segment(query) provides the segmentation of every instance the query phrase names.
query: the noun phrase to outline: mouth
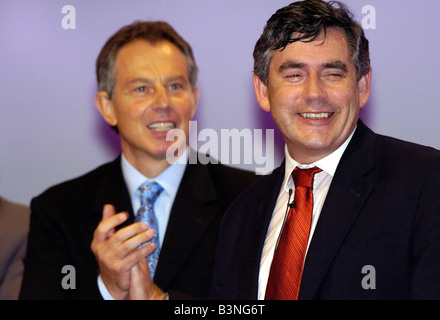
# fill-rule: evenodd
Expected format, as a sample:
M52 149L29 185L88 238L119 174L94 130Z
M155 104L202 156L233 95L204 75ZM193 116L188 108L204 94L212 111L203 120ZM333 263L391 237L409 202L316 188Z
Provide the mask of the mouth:
M168 121L166 122L156 122L148 125L147 127L152 130L155 131L163 132L168 131L172 129L176 128L176 126L174 122L170 122Z
M304 118L312 120L321 120L330 118L334 113L335 112L323 112L321 113L300 113L299 115Z

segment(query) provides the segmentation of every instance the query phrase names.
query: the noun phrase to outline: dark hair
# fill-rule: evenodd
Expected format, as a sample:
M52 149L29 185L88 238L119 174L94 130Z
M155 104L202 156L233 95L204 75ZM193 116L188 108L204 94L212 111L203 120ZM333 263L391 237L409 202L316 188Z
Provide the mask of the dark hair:
M98 84L98 90L107 92L111 100L112 98L115 85L115 72L114 67L119 50L125 45L134 40L143 39L153 44L162 40L166 40L176 45L185 57L188 67L188 75L190 83L193 88L196 84L198 68L194 58L192 48L168 23L161 21L149 22L141 21L137 21L129 25L125 26L120 29L112 36L108 40L102 49L96 61L96 72Z
M353 18L353 14L348 9L345 5L337 1L326 2L321 0L306 0L293 3L276 11L267 22L262 34L255 46L253 54L254 58L254 72L266 85L268 81L269 67L274 51L278 50L282 50L291 43L298 41L310 42L314 40L323 32L325 37L327 28L334 27L340 28L344 31L348 41L351 57L356 69L358 80L370 70L369 45L362 28Z

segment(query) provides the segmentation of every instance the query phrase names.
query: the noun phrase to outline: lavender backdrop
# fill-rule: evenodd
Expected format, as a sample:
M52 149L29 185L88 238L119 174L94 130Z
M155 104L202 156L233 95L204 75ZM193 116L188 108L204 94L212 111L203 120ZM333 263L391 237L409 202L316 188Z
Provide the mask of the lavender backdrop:
M252 86L252 51L266 21L274 11L290 2L279 0L131 0L127 1L105 0L1 0L0 8L0 195L27 205L31 198L56 183L78 176L103 163L113 159L119 152L118 139L101 119L93 104L93 99L96 89L94 63L100 49L109 36L122 26L140 19L167 20L192 44L200 70L198 85L201 91L201 98L196 116L198 131L209 127L219 133L222 129L267 129L274 128L270 115L263 112L256 103ZM439 128L440 74L440 20L437 16L440 11L440 2L435 0L421 0L416 2L407 0L345 0L359 21L363 21L366 33L370 41L373 71L373 88L371 100L361 115L365 122L377 132L440 148L440 132ZM274 165L278 165L283 156L283 143L277 130L275 136ZM236 166L254 169L256 164Z

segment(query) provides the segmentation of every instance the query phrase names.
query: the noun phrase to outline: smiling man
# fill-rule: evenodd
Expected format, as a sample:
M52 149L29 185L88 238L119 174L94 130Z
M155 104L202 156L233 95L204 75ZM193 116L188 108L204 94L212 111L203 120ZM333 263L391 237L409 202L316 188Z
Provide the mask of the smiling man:
M434 149L375 134L359 120L359 111L369 101L371 74L368 44L362 29L343 4L335 1L308 0L293 3L277 11L268 21L254 49L254 85L257 99L261 107L270 113L285 139L285 160L279 168L250 187L240 195L224 216L217 253L212 296L217 299L267 299L271 300L320 299L440 299L440 180L440 152Z
M355 128L359 114L359 110L365 105L369 97L371 72L369 71L358 80L355 66L352 61L347 39L343 31L337 28L329 28L324 35L323 31L311 42L297 41L274 53L271 61L267 83L263 82L256 74L254 78L258 102L265 111L270 111L277 125L283 133L289 153L294 159L301 163L312 163L330 154L339 148L347 139ZM301 34L294 34L293 37L301 37Z
M122 152L128 161L147 177L155 177L170 165L166 157L166 151L175 141L166 141L166 135L170 129L181 129L187 136L189 132L189 123L195 112L199 96L198 87L190 82L186 60L184 55L176 45L168 41L164 40L151 43L141 39L132 41L120 49L115 66L115 76L116 80L112 100L106 91L100 91L96 96L96 105L106 121L112 126L117 126L120 136Z
M223 214L235 197L255 178L255 174L216 164L189 164L183 161L168 162L167 151L175 143L182 143L183 139L167 141L167 133L174 128L189 135L189 122L194 115L199 97L197 78L197 67L190 45L166 22L137 22L120 29L107 42L101 51L96 64L99 91L94 102L105 121L119 133L122 153L118 158L80 177L53 187L34 199L31 204L31 223L21 299L127 299L132 298L155 299L173 298L205 298L209 296L219 225ZM74 274L61 274L65 265L73 267ZM183 144L184 154L180 157L187 157L191 150ZM67 282L71 285L66 289L61 284Z

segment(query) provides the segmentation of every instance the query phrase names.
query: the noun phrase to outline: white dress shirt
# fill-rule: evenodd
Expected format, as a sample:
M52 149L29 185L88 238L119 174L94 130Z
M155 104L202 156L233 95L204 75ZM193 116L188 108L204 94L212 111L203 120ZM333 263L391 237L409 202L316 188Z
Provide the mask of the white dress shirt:
M146 181L154 181L161 185L163 190L155 202L154 206L154 210L158 223L159 243L162 246L171 210L185 170L187 165L187 161L176 161L164 171L156 177L152 179L146 177L142 174L129 163L122 153L121 160L121 166L123 177L127 187L130 197L134 214L135 216L140 207L140 201L135 195L138 188ZM98 276L98 286L101 294L105 300L114 300L106 288L100 276ZM180 157L185 158L187 157L188 148Z
M324 158L311 164L304 165L300 164L291 157L285 145L285 171L283 183L277 200L268 230L263 248L260 264L258 295L258 299L264 300L267 283L269 277L270 269L273 258L276 243L279 237L284 217L287 211L287 207L290 189L292 190L291 203L294 198L295 187L291 175L293 171L297 166L303 169L310 168L316 166L323 170L315 175L314 180L313 195L314 199L312 220L310 234L308 242L309 246L316 226L333 177L340 160L346 148L354 133L355 129L347 140L336 150L332 153Z
M163 190L155 202L154 207L155 214L158 221L159 233L159 243L162 245L168 222L171 209L187 164L187 160L182 164L177 161L175 162L159 175L153 179L144 176L127 161L124 155L122 155L121 160L122 173L132 202L133 213L136 214L140 207L140 200L135 195L138 188L147 181L156 182L162 186ZM187 151L185 151L181 157L186 157Z

